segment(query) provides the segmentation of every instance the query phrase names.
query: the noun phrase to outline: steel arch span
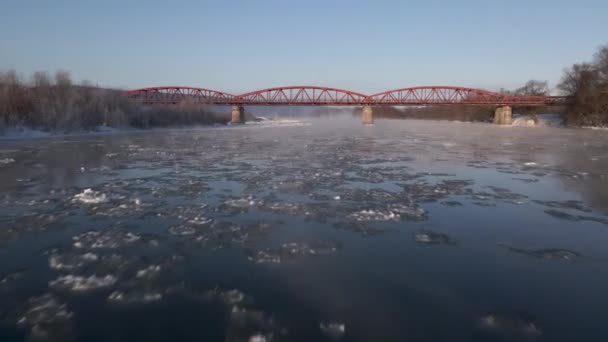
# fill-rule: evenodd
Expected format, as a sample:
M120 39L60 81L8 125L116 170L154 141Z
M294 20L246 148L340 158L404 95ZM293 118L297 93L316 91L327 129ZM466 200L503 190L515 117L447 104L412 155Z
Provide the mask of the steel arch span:
M383 92L369 96L358 92L336 88L316 86L290 86L269 88L238 95L234 95L220 91L202 88L173 86L162 86L131 90L127 92L128 97L147 105L170 105L187 103L202 105L314 105L341 106L417 106L462 105L513 106L554 106L566 104L569 98L556 96L511 96L474 88L447 86L423 86L397 89Z
M422 86L418 87L402 88L383 92L376 94L370 96L372 104L377 105L407 106L418 105L527 105L534 106L549 105L553 105L552 98L555 102L562 97L534 96L513 96L505 95L480 89L462 87L446 86Z
M185 103L217 105L230 104L236 101L234 95L219 91L202 88L174 86L162 86L158 87L153 87L131 90L127 92L127 97L140 101L144 104L176 104Z
M239 103L249 105L330 105L334 106L339 105L347 105L351 106L364 104L369 102L369 96L352 91L342 89L316 86L287 86L285 87L278 87L259 90L247 93L237 96Z

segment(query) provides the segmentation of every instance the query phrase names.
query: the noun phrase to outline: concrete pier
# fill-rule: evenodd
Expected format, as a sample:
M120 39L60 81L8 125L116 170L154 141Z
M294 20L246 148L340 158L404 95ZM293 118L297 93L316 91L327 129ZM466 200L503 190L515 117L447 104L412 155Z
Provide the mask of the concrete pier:
M503 107L498 107L495 111L494 122L495 124L504 125L511 125L512 123L512 108L509 106L501 106Z
M245 119L244 106L234 105L232 106L231 119L231 123L235 124L239 123L240 124L245 123Z
M362 123L365 124L374 124L373 115L372 107L370 106L364 106L362 110Z

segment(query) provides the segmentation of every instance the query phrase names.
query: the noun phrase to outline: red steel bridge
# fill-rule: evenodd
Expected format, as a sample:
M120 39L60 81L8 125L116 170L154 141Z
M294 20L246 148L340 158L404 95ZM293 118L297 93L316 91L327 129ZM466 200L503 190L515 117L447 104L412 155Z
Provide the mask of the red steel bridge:
M162 86L137 89L128 91L128 97L149 105L169 105L186 103L204 105L238 105L242 106L257 105L295 105L318 106L413 106L436 105L477 105L500 106L549 106L562 105L567 101L567 97L551 96L511 96L479 89L449 86L426 86L396 89L375 94L368 95L353 91L335 88L315 86L289 86L264 89L236 95L220 91L202 88L175 86Z
M203 88L172 86L162 86L137 89L128 91L128 97L147 105L173 105L182 104L205 105L232 105L232 123L242 123L245 119L243 106L258 105L344 106L363 106L362 121L367 124L373 123L372 106L448 106L467 105L492 106L496 107L494 122L500 124L510 124L512 120L512 106L553 106L564 105L567 101L568 97L544 96L511 96L479 89L448 86L426 86L397 89L370 95L343 89L315 86L289 86L264 89L237 95Z

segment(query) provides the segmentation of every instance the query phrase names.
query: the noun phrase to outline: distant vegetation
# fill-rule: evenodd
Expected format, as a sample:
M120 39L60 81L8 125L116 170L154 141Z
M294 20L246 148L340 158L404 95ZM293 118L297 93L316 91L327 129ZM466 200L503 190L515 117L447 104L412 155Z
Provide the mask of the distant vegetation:
M603 126L608 125L608 44L599 49L590 63L575 64L565 70L561 82L558 87L564 95L572 96L572 100L568 106L565 113L565 118L568 124L575 125L584 125Z
M21 126L49 131L62 131L80 129L92 129L99 126L144 128L153 127L201 124L226 123L229 115L217 116L198 106L178 106L147 108L134 103L126 97L123 91L99 88L86 81L74 85L68 72L58 70L53 77L44 72L35 72L26 82L14 71L0 72L0 129L10 127Z

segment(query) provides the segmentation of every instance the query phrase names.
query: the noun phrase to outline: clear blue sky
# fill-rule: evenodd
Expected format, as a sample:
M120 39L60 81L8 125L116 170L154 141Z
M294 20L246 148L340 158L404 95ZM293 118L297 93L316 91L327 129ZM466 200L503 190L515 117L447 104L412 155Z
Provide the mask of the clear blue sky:
M177 1L3 0L0 9L0 69L13 68L26 75L36 70L68 69L75 80L87 79L104 86L131 88L155 85L184 85L205 87L237 93L271 86L310 84L334 86L370 93L401 87L419 85L461 85L491 89L515 87L532 78L550 81L551 86L555 86L565 66L590 59L598 46L608 43L608 0L536 0L434 1L381 1L282 0L274 1L255 0Z

